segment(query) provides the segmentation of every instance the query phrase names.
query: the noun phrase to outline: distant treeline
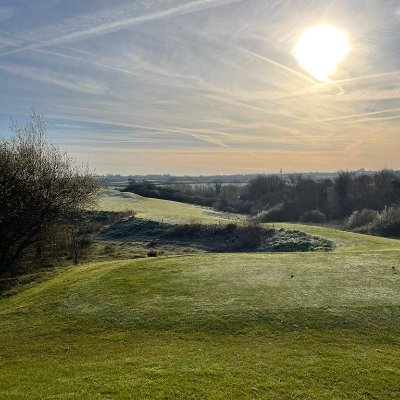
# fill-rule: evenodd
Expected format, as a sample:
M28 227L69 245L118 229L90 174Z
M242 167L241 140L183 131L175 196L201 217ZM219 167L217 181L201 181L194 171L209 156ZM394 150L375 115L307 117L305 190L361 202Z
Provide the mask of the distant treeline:
M225 183L247 183L260 176L279 176L286 178L292 174L284 173L275 173L267 174L253 173L253 174L205 175L193 176L187 175L177 176L169 174L128 175L112 174L96 176L103 184L119 186L125 184L129 181L144 182L150 182L156 184L173 184L177 183L186 184L209 183L211 184L216 182ZM301 175L305 177L311 177L317 179L323 179L328 178L332 179L337 176L338 172L308 172ZM375 172L371 171L366 171L362 169L355 173L364 173L369 175Z
M219 189L215 190L212 186L198 185L174 184L168 185L156 185L155 183L147 181L142 181L130 180L127 186L120 191L125 192L132 192L146 197L163 199L199 205L212 207L218 199L217 193ZM221 186L221 184L215 184Z
M123 191L133 192L144 196L190 203L206 206L211 206L222 211L254 215L264 222L282 222L291 221L314 222L322 222L347 218L354 212L366 209L377 211L383 211L385 207L396 206L400 205L400 175L394 171L385 169L380 171L370 173L342 171L329 178L314 177L309 175L295 174L283 176L279 175L264 175L255 177L246 184L224 183L216 182L207 185L197 184L190 185L177 183L163 186L157 185L151 182L131 180Z

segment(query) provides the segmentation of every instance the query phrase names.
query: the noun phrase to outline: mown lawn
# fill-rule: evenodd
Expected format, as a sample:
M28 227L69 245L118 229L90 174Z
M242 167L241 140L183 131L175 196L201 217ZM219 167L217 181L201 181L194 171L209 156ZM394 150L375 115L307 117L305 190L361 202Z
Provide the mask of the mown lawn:
M157 199L143 197L132 193L121 193L115 190L105 190L101 196L97 209L104 211L118 211L135 210L137 218L149 219L168 222L185 222L189 221L212 222L216 222L228 220L229 216L222 213L217 213L209 209L189 204L172 201Z
M90 264L69 269L48 280L0 301L0 399L314 399L399 399L400 392L400 253L390 240L369 252L361 251L322 253L272 254L206 254Z
M308 253L273 253L203 254L93 263L58 271L45 281L29 285L10 297L0 299L0 399L289 399L400 399L400 241L373 237L306 225L276 224L289 228L295 228L333 240L336 245L334 252ZM219 219L198 207L153 199L113 197L110 193L102 199L102 209L135 209L140 217L152 219L190 220L196 217L203 221Z
M396 239L391 239L375 236L349 232L338 229L333 229L326 227L301 224L287 223L276 223L271 224L277 228L297 229L305 232L311 235L321 236L333 241L336 245L336 251L345 252L363 252L400 250L400 241Z

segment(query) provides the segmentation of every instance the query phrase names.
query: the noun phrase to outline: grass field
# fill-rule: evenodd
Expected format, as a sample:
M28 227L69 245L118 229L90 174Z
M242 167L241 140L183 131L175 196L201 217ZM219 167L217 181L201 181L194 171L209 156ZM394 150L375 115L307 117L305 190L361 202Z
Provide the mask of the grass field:
M395 239L391 239L375 236L348 232L338 229L334 229L318 226L300 224L280 223L275 223L274 226L278 228L298 229L312 235L321 236L333 241L336 245L336 250L340 252L362 252L383 251L400 250L400 241Z
M171 201L143 197L132 193L123 193L113 190L108 190L103 192L98 205L98 209L105 211L119 211L134 210L137 217L141 218L174 222L192 221L211 222L223 221L231 218L230 216L222 213L217 213L212 210L194 205Z
M58 272L46 281L26 287L12 297L0 299L0 399L339 399L400 399L400 246L398 241L354 234L326 228L296 225L300 229L329 238L338 245L331 253L243 254L202 254L88 264ZM157 218L149 210L148 218Z

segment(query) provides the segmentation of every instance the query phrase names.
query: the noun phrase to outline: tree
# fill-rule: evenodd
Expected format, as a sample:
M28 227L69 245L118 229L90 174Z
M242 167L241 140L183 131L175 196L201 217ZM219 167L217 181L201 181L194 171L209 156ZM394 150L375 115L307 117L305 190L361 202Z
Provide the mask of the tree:
M13 123L10 128L14 135L8 140L0 137L0 272L10 269L29 246L33 245L40 235L53 225L60 222L81 211L93 201L99 190L99 185L86 165L80 165L46 139L47 125L44 116L32 109L25 124Z
M334 182L334 189L336 197L337 205L337 214L339 217L343 217L347 215L351 212L350 201L350 193L352 181L352 174L347 171L341 171L335 179Z
M82 258L89 249L93 241L93 236L96 232L100 230L98 224L91 222L87 215L85 215L82 213L77 213L70 219L69 228L69 232L70 236L69 241L71 258L74 264L78 264Z

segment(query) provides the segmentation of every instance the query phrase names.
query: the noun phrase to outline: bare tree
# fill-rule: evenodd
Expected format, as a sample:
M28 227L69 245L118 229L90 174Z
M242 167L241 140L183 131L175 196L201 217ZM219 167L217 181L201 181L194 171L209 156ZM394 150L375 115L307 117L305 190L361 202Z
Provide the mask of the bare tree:
M99 185L86 165L80 165L46 139L47 124L44 116L32 109L25 124L14 123L10 126L13 135L10 140L0 139L0 273L12 267L26 248L35 243L37 237L50 226L65 219L70 215L75 215L93 201L99 189Z

